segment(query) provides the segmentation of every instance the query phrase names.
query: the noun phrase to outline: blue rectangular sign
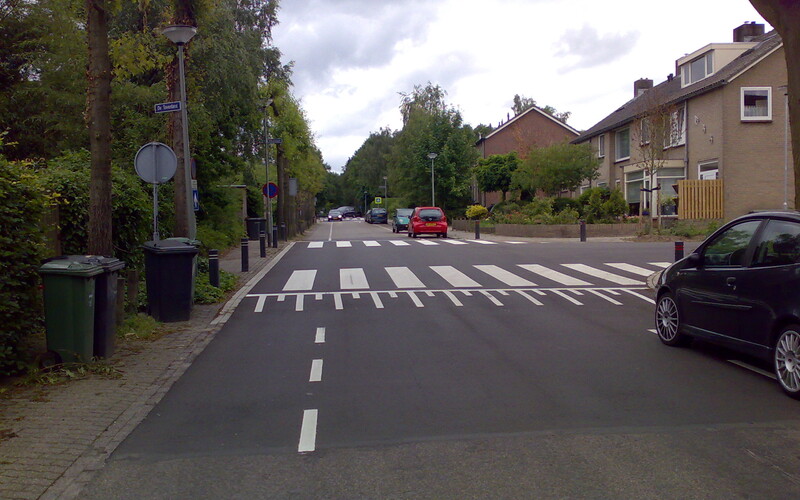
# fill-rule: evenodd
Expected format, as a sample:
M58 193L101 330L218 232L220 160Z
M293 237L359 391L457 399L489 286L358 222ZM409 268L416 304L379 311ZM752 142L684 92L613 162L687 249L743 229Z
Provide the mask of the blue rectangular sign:
M155 112L157 113L172 112L181 110L181 104L180 100L175 102L161 103L155 105Z

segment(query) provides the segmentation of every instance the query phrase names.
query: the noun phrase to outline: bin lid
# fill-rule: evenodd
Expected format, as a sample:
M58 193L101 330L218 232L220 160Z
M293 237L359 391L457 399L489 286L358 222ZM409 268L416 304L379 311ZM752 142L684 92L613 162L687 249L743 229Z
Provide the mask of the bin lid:
M190 240L187 238L177 238L175 239L169 239L153 241L148 241L143 244L143 247L145 251L153 253L168 253L170 254L181 253L198 254L198 248L187 241L180 241L183 240Z
M95 255L66 255L57 259L65 259L86 264L98 265L101 266L104 272L115 272L125 267L125 263L118 258Z
M80 277L92 277L102 273L104 268L96 264L80 262L66 258L59 258L47 262L42 265L39 270L39 274L62 275L66 275Z
M201 245L201 241L196 239L192 239L187 237L171 237L160 241L179 241L198 247Z

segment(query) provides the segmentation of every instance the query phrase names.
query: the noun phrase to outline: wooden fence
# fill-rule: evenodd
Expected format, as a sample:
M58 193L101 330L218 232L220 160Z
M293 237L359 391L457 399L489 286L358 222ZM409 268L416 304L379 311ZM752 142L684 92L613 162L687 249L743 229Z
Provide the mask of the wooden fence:
M678 219L723 219L723 179L717 179L715 180L678 180Z

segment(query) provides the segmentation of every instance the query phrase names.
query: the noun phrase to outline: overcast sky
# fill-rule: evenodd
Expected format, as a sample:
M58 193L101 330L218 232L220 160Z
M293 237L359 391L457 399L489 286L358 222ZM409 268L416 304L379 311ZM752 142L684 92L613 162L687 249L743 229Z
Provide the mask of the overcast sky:
M274 40L286 62L294 61L294 94L301 99L325 162L338 172L371 132L383 127L401 129L398 92L410 92L415 84L437 83L447 91L447 101L458 108L469 125L496 124L506 118L515 93L535 99L539 105L573 113L568 123L578 130L586 130L633 97L633 81L645 76L658 84L675 71L675 60L710 43L732 42L732 30L746 21L764 22L747 0L425 0L282 0Z

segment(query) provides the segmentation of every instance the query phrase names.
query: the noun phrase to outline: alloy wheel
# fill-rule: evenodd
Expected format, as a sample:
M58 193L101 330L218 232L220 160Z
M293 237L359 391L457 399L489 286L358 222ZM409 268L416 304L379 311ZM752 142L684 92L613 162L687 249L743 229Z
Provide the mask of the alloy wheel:
M775 349L775 369L778 380L783 390L792 397L800 398L800 335L797 328L793 327L786 327L779 337Z
M678 330L679 326L679 319L677 306L674 300L670 294L665 294L659 300L656 309L656 316L655 320L657 333L661 341L668 345L677 345L680 339Z

